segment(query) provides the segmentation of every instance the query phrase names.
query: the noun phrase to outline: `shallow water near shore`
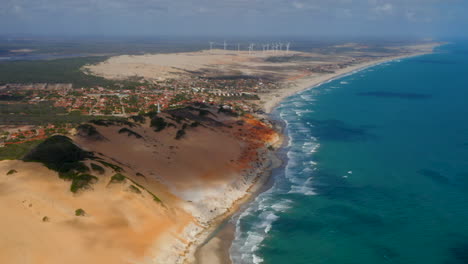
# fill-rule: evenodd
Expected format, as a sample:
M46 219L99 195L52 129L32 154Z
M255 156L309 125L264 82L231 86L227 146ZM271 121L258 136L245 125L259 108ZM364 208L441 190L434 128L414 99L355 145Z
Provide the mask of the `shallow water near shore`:
M231 249L231 258L234 263L424 263L468 263L468 102L468 43L457 43L438 48L436 53L382 64L333 81L295 95L283 101L273 114L285 121L290 142L283 152L288 157L286 167L274 175L275 183L271 189L259 195L240 216L237 222L236 238Z

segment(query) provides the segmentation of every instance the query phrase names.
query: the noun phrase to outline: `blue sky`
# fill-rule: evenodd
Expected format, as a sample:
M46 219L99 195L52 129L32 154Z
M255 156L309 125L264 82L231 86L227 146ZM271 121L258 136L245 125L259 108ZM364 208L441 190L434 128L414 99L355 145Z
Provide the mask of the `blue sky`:
M77 35L216 35L224 36L235 35L294 35L317 36L329 35L334 36L391 36L395 35L423 37L461 36L468 26L468 0L284 0L0 0L0 34Z

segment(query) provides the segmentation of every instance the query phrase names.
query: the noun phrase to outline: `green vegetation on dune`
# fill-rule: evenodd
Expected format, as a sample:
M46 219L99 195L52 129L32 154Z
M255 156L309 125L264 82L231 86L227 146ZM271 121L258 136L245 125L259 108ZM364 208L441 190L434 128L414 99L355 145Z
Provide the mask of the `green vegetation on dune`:
M162 131L165 127L166 128L168 124L162 117L157 117L156 115L151 121L151 127L155 127L154 128L156 132Z
M99 174L103 174L105 173L105 169L101 166L94 163L90 163L91 169L94 171L98 172Z
M119 173L114 174L111 178L110 184L111 183L119 183L125 181L126 177L123 175Z
M126 119L122 118L116 118L112 119L99 119L88 121L91 123L95 125L109 127L107 126L116 125L126 125L130 127L135 127L136 125L136 124L131 122Z
M138 116L132 116L130 117L134 122L141 123L141 124L145 122L146 120L145 116L141 115L136 115Z
M103 139L104 137L99 133L95 127L89 124L82 124L77 127L77 130L80 136L86 137L90 137L96 139Z
M121 128L118 132L119 134L126 133L127 133L127 136L135 136L137 138L141 138L143 137L139 134L127 128Z
M35 141L31 141L20 144L16 144L6 145L5 147L1 148L0 149L0 160L15 160L22 159L25 155L42 142L42 140L39 140Z
M103 165L107 167L112 169L117 172L122 172L123 170L120 166L110 163L104 161L98 160L98 162L99 162Z
M71 170L76 170L80 171L84 168L80 165L79 165L82 160L94 158L94 154L83 150L73 143L71 139L65 136L56 135L47 139L38 145L23 158L24 161L40 162L50 169L60 172L67 172Z
M12 169L8 171L6 175L11 175L16 173L18 172L14 169Z
M183 129L181 129L177 131L176 134L175 139L178 140L185 136L186 134L185 130Z
M72 183L70 187L70 191L74 193L76 193L78 190L83 189L90 188L91 184L97 181L98 179L97 177L89 174L78 174L72 179Z
M31 150L28 154L24 156L23 160L29 162L40 162L50 169L57 171L61 179L73 181L72 182L69 190L75 193L80 189L89 188L91 184L98 180L95 176L88 174L89 168L82 162L87 159L94 159L94 154L83 150L73 143L71 139L67 137L58 135L49 138L44 141Z
M134 184L129 186L130 190L136 193L141 193L141 189L145 190L151 196L155 202L162 203L162 201L154 194L146 188L140 184L133 180L119 173L117 173L111 177L109 184L118 183L122 183L126 180L128 180Z
M141 194L141 190L137 187L133 185L130 185L129 188L130 191L138 194Z
M86 213L83 209L79 208L80 209L75 210L75 216L85 216L86 214Z

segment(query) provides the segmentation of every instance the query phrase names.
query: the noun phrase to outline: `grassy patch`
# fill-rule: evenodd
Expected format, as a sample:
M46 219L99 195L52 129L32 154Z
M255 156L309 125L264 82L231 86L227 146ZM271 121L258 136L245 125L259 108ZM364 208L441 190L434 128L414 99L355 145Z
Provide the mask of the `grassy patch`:
M127 133L127 136L135 136L137 138L141 138L143 137L139 134L127 128L121 128L118 132L119 134L126 133Z
M110 163L104 161L98 160L98 162L99 162L103 165L107 167L112 169L117 172L122 172L123 170L120 166Z
M130 127L134 127L137 125L125 119L120 118L116 118L114 119L103 119L91 120L90 123L100 126L104 126L107 127L113 125L126 125Z
M99 174L103 174L105 173L105 169L101 166L94 163L91 163L90 165L92 170L99 173Z
M123 182L126 178L125 176L119 173L114 174L111 178L110 184L111 183L119 183Z
M14 144L8 145L2 148L0 148L0 160L15 160L23 158L25 155L42 142L42 140L37 140L39 141L32 141L19 144Z
M130 179L129 179L131 182L140 188L144 190L149 194L150 194L155 202L162 203L162 201L155 195L147 189L141 185L134 181Z
M155 202L162 203L162 202L158 197L143 186L138 183L135 181L119 173L117 173L111 177L111 182L110 180L109 184L116 183L121 183L126 180L128 180L133 183L133 184L129 186L130 190L136 193L141 193L141 190L145 190L151 196Z
M18 172L14 169L9 170L6 174L7 175L11 175L16 173Z
M68 137L56 135L58 136L53 136L47 139L38 145L27 154L23 159L24 161L31 162L40 162L50 169L60 172L67 172L73 170L81 172L85 171L85 166L79 162L88 159L93 159L95 154L83 150L73 143L73 141Z
M86 214L86 213L83 209L79 208L80 209L75 210L75 216L85 216Z
M38 145L27 154L23 159L24 161L31 162L40 162L50 169L57 171L60 178L72 181L70 188L70 191L74 193L81 189L89 188L91 184L97 181L97 177L88 174L89 168L82 162L86 159L95 159L94 154L83 150L73 143L73 142L70 138L63 136L53 136Z
M156 132L162 131L165 127L166 128L168 124L167 123L164 119L164 118L159 117L155 116L151 121L151 127L155 127L154 128Z
M130 117L134 122L141 123L145 123L146 119L145 117L141 115L136 115L138 116L134 116Z
M93 125L87 124L82 124L77 127L78 134L80 135L80 136L96 140L104 140L105 138L105 137L101 135Z
M137 187L133 185L130 185L129 188L130 191L138 194L141 194L141 190Z
M185 136L186 133L184 129L181 129L177 131L176 134L175 139L178 140L182 138L184 136Z
M70 187L70 191L74 193L76 193L78 190L83 189L90 188L91 184L99 179L95 176L88 174L79 174L74 177L73 177L71 186Z

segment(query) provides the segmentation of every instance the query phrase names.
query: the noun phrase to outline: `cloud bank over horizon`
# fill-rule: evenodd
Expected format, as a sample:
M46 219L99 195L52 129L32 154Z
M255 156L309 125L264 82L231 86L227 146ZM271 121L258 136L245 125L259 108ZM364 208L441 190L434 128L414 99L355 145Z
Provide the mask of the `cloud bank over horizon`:
M0 34L75 35L223 35L303 35L308 36L319 35L342 36L377 36L394 35L427 37L450 36L460 36L468 23L468 19L465 13L468 9L468 1L461 0L288 0L73 0L2 0L2 7L0 11Z

